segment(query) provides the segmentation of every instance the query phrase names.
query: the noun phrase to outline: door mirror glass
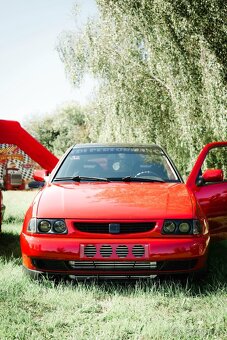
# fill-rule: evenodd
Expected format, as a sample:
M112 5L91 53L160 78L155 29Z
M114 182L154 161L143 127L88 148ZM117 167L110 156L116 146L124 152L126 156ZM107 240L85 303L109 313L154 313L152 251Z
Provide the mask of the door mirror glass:
M35 181L45 181L47 176L49 175L49 172L47 170L41 169L43 170L35 170L33 174L33 177Z
M224 174L222 169L208 169L203 173L202 178L204 182L207 182L209 183L214 182L219 182L223 181L224 175Z

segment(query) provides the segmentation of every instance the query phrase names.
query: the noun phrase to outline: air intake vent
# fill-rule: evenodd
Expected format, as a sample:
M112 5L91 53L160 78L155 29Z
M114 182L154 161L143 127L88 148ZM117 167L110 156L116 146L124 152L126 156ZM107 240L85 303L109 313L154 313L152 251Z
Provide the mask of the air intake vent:
M93 257L96 255L96 247L93 245L86 245L84 249L84 254L88 257L92 258Z
M128 259L130 260L139 258L140 260L149 258L148 257L148 245L134 244L90 244L86 245L81 245L81 258L85 257L86 258L92 258L97 259L108 258L111 260L116 260L119 258L124 259Z
M155 270L157 267L157 262L140 262L130 261L126 262L120 261L122 262L114 261L69 261L69 263L70 267L76 270L90 270L95 271L102 270L110 270L131 271L135 272L136 271L144 271Z
M136 257L143 257L145 253L145 250L143 246L141 245L135 245L132 250L133 255Z
M128 247L125 245L119 245L116 249L116 253L120 259L121 258L127 257L128 253Z
M109 245L102 245L100 249L100 253L104 258L109 257L112 255L112 247Z

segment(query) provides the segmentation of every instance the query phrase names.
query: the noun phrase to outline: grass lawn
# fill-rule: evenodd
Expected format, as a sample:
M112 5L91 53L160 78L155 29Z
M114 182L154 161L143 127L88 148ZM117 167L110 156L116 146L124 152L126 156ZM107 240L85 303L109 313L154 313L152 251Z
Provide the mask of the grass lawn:
M136 339L140 340L155 339L227 339L227 242L220 242L211 246L209 266L210 272L206 281L200 282L186 281L160 280L129 282L64 282L56 283L46 280L39 282L32 281L22 273L19 243L19 237L24 213L36 192L4 192L4 200L6 207L5 221L3 225L3 231L0 237L0 336L0 340L19 339L73 339L77 340L88 339Z

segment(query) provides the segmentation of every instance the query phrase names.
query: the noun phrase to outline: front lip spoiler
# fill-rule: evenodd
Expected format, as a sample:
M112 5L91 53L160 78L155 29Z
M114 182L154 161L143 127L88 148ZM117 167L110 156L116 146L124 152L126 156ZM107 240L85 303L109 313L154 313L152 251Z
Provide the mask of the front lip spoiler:
M78 275L68 274L60 272L47 272L29 269L24 266L22 268L26 275L28 275L31 279L38 280L42 278L67 278L67 277L74 280L82 280L99 279L108 280L106 279L115 280L121 280L136 279L134 280L143 279L153 279L157 277L158 276L154 274L146 275L100 275L96 274L92 275Z

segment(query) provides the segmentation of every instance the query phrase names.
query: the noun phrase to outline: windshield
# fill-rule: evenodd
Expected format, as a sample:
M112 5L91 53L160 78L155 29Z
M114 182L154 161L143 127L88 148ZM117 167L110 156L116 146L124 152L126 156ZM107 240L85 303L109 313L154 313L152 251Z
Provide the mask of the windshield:
M154 181L167 182L176 182L180 181L178 176L164 152L158 147L95 147L91 147L74 147L67 156L61 165L53 180L69 179L74 180L82 179L83 180L89 180L89 177L94 180L98 179L119 180L128 180L149 179Z

